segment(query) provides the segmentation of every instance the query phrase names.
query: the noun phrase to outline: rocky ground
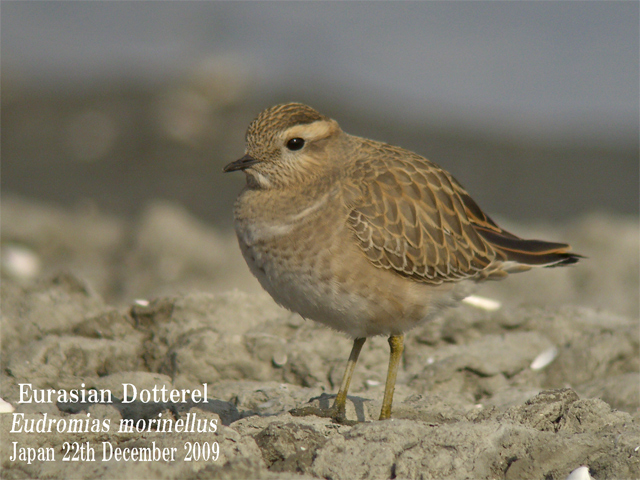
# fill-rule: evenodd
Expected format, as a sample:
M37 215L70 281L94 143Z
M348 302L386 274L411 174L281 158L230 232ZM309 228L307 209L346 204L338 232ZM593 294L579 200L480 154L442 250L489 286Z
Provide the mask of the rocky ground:
M366 342L353 379L347 413L356 426L339 425L318 417L292 417L287 411L311 402L326 407L335 395L351 345L347 338L278 307L258 287L241 260L232 234L204 225L175 204L151 203L136 222L110 217L90 208L68 210L7 196L2 203L2 396L16 411L0 414L2 446L0 454L3 478L109 478L266 479L329 478L333 479L444 478L564 479L583 464L596 480L640 478L640 370L638 310L638 219L594 214L565 225L504 226L524 235L569 241L588 259L571 268L536 271L488 285L478 293L501 301L503 307L491 312L464 305L408 334L397 386L392 421L377 421L388 359L387 340L377 337ZM96 389L113 391L114 403L20 403L20 383L36 389ZM193 389L208 385L208 402L121 402L125 382L142 388ZM40 421L46 415L47 420L94 419L111 421L108 432L16 433L16 419ZM175 461L120 461L104 458L102 442L114 448L177 448ZM183 420L196 417L217 424L216 432L169 433L146 429L152 419ZM95 461L64 462L65 442L95 445ZM56 461L10 461L15 448L54 450ZM217 449L217 459L185 461L186 444ZM121 418L142 422L143 432L118 432Z

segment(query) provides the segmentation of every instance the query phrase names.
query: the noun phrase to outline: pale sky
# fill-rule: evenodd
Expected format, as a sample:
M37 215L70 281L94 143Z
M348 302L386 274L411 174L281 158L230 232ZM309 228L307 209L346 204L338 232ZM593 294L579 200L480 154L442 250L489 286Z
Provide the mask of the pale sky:
M501 128L533 136L578 135L616 142L637 136L639 100L639 2L582 1L538 2L219 2L1 2L2 77L26 85L78 85L90 80L119 79L155 80L174 77L205 58L232 56L244 65L254 87L265 92L315 90L352 106L375 105L418 122L427 112L467 122L490 122Z

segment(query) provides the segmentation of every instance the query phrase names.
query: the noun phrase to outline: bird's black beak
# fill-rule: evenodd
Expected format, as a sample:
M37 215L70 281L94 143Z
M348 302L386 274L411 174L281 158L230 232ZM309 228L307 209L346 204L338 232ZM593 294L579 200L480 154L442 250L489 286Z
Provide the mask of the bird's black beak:
M223 172L229 172L246 169L259 162L259 161L250 155L246 154L241 158L228 164L224 167Z

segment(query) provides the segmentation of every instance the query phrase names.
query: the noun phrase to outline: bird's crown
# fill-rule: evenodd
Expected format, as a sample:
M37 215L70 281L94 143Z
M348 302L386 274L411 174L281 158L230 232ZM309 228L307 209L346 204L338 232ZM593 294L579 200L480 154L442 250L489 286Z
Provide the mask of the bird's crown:
M247 130L246 138L248 144L264 143L279 134L295 126L310 124L320 120L329 120L329 118L321 114L314 109L302 103L287 103L273 106L262 111L250 124Z

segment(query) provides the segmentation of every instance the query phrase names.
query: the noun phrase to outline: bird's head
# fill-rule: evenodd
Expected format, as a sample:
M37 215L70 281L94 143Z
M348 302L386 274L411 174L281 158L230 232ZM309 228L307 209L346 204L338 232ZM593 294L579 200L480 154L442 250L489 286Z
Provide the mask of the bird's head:
M246 151L243 157L229 164L224 168L225 172L240 170L244 171L249 185L258 188L279 188L294 184L302 184L307 180L327 173L340 158L336 150L345 135L335 121L321 114L312 108L300 103L289 103L273 106L263 111L249 125L246 135Z

